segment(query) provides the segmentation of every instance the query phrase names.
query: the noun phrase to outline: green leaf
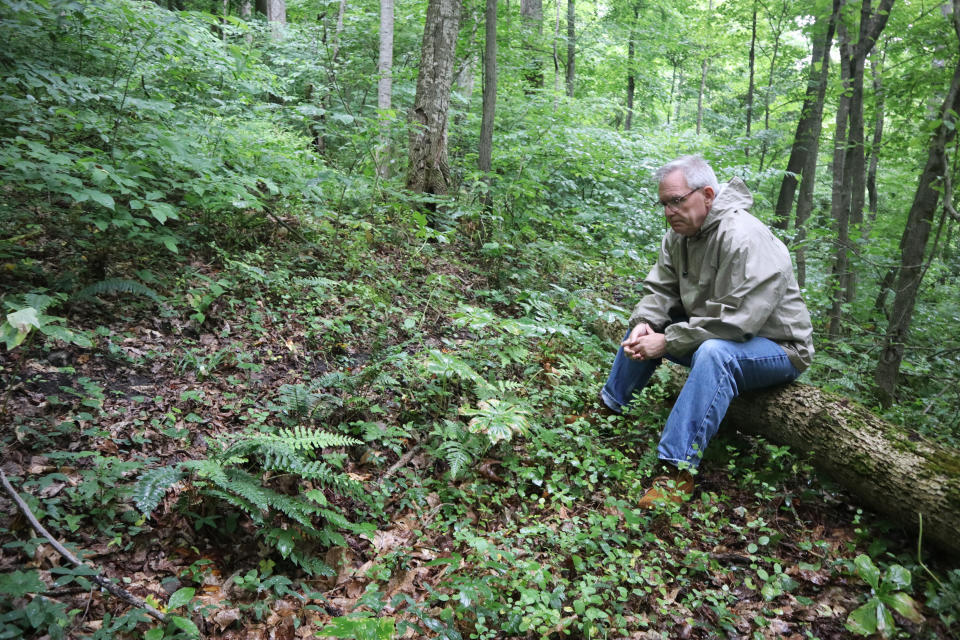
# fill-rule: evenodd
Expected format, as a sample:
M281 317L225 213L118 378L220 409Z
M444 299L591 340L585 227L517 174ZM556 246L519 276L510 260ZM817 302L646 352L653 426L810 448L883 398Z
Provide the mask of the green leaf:
M891 591L895 591L909 589L911 582L911 575L909 571L900 565L895 564L890 566L884 574L883 583L884 590Z
M37 310L31 307L28 307L7 315L7 320L18 332L28 333L32 327L40 329L41 325Z
M200 633L198 628L192 621L186 618L178 616L168 616L168 620L174 625L191 636L195 637L199 637Z
M366 618L334 617L327 626L318 631L317 635L321 637L351 638L355 640L391 640L395 633L395 623L393 618Z
M91 339L84 333L75 331L69 328L53 324L42 326L41 332L47 336L80 346L84 348L89 348L93 346Z
M47 589L45 584L39 577L36 571L32 570L27 572L19 571L15 571L11 573L0 574L0 594L15 598L19 598L31 593L39 594L44 593Z
M144 640L162 640L165 634L164 630L161 628L153 628L145 632L143 636Z
M872 599L864 605L850 613L846 622L846 628L857 635L871 635L877 631L878 617L878 610L877 608L880 604L876 599Z
M906 593L901 592L879 597L883 602L898 613L912 622L919 624L923 623L925 619L923 615L919 612L917 603L913 598Z
M170 596L167 605L167 609L174 610L186 605L191 601L195 593L195 589L191 587L184 587L179 589Z
M112 196L97 190L89 189L84 191L91 199L106 208L113 210L115 207L115 202Z
M875 590L879 589L880 571L868 556L861 554L853 561L856 568L856 573Z
M164 224L167 219L177 219L177 214L175 208L170 204L159 202L150 202L148 205L152 215L159 223Z

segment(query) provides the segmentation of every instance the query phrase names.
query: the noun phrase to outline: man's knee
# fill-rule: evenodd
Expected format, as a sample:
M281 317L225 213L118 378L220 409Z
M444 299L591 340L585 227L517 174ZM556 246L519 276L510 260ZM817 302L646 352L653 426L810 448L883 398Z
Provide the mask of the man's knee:
M708 339L702 343L693 354L693 364L703 360L724 364L730 360L732 355L729 348L730 341L719 339Z

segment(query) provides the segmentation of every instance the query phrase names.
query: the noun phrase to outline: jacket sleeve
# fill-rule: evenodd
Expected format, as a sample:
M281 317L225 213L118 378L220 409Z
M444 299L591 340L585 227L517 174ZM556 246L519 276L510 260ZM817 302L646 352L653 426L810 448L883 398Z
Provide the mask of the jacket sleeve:
M754 236L735 235L727 239L721 253L712 294L706 303L706 310L702 316L690 317L686 321L669 325L665 331L668 353L677 356L686 356L695 351L704 341L713 338L742 342L756 336L774 309L779 305L788 284L787 274L792 267L786 250L771 240Z
M667 238L664 236L657 262L649 273L644 282L643 289L643 296L632 312L629 321L629 330L642 322L649 324L656 332L662 332L672 318L682 314L682 304L679 291L679 281L667 248Z

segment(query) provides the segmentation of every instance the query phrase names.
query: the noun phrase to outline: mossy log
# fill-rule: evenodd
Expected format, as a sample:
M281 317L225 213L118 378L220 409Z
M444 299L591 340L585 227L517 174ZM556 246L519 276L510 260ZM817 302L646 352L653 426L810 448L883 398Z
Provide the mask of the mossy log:
M896 524L918 532L921 515L924 542L931 542L956 557L960 557L960 455L957 450L932 443L903 428L884 421L864 407L845 397L826 392L807 384L793 383L788 385L746 394L735 400L728 411L723 428L734 428L743 433L761 435L770 441L810 455L815 466L853 494L863 505L885 516Z

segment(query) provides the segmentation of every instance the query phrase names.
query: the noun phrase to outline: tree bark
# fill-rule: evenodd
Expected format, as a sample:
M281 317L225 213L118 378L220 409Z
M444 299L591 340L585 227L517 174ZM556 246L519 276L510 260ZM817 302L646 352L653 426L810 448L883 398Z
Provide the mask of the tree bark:
M491 186L492 152L492 145L497 89L497 0L486 0L485 25L485 43L483 61L484 76L483 83L482 108L482 115L478 155L478 168L484 175L486 189L481 199L484 207L489 208L492 204Z
M389 125L391 118L389 114L392 98L392 76L394 25L394 0L380 0L379 52L378 69L378 83L379 141L376 157L376 166L378 177L385 178L389 176L390 162Z
M908 337L917 295L924 272L923 259L933 220L944 184L947 166L946 149L955 136L957 113L960 109L960 62L958 62L940 113L940 121L932 137L925 166L921 174L901 241L902 256L896 283L894 303L874 378L877 385L879 398L884 406L889 406L893 401L900 367ZM953 23L957 36L960 41L960 0L953 0Z
M840 0L834 0L832 12L823 27L823 16L819 16L815 26L808 80L803 104L786 170L781 184L775 209L774 227L784 230L788 228L791 209L799 178L805 182L814 180L822 121L823 109L828 77L830 52L840 6ZM798 202L797 222L795 226L798 236L801 232L800 217L800 206ZM812 170L810 174L804 173L811 164L808 159L813 155ZM811 208L806 213L808 218Z
M285 0L256 0L256 10L264 15L269 23L272 25L272 35L273 39L279 39L281 35L282 31L277 25L286 25L286 11Z
M554 112L558 109L559 104L560 86L561 85L560 74L559 44L560 34L560 2L558 0L555 5L555 25L553 42L552 47L552 55L554 67Z
M878 211L878 195L876 182L879 160L879 150L882 142L885 113L885 99L882 79L883 65L885 61L885 48L881 53L880 60L871 59L871 69L875 102L873 135L871 143L870 159L867 171L866 183L868 195L868 218L862 228L861 236L865 239L868 235L870 227L875 223Z
M757 25L757 8L755 0L752 11L751 34L751 39L748 57L749 67L749 75L748 90L746 100L746 133L745 158L749 159L753 108L755 77L755 61L756 47Z
M543 30L543 15L542 0L521 0L520 12L522 20L523 42L523 48L527 52L525 66L526 66L525 77L531 89L539 89L543 87L544 82L543 63L540 48L540 40Z
M844 90L840 103L844 104L847 116L845 142L840 136L839 125L837 143L843 145L842 174L838 182L835 175L832 212L837 225L838 240L833 272L836 280L830 317L830 337L835 338L840 336L843 304L854 301L856 281L854 272L849 268L849 226L861 223L865 198L865 163L863 113L863 74L866 59L886 25L894 0L881 0L877 10L873 11L870 0L862 0L858 40L841 47L841 76L845 79ZM835 166L837 161L838 147L835 147Z
M576 32L575 7L575 0L567 0L567 55L566 78L566 92L568 97L574 97L575 81L575 68Z
M960 455L953 449L931 443L882 420L863 407L844 397L832 394L807 385L794 383L786 386L745 394L730 405L724 424L745 433L758 434L800 452L811 454L813 464L851 492L864 505L887 517L890 521L915 530L922 514L924 538L954 555L960 554Z
M406 184L413 192L442 195L447 193L450 185L450 176L447 158L447 123L455 55L461 8L460 0L430 0L427 10L415 99L409 115L411 125L409 137L409 167Z
M625 131L631 130L632 125L636 83L635 71L636 45L636 38L637 22L639 14L640 5L638 1L634 6L634 9L629 34L627 65L627 83L626 106L626 116L624 126Z

